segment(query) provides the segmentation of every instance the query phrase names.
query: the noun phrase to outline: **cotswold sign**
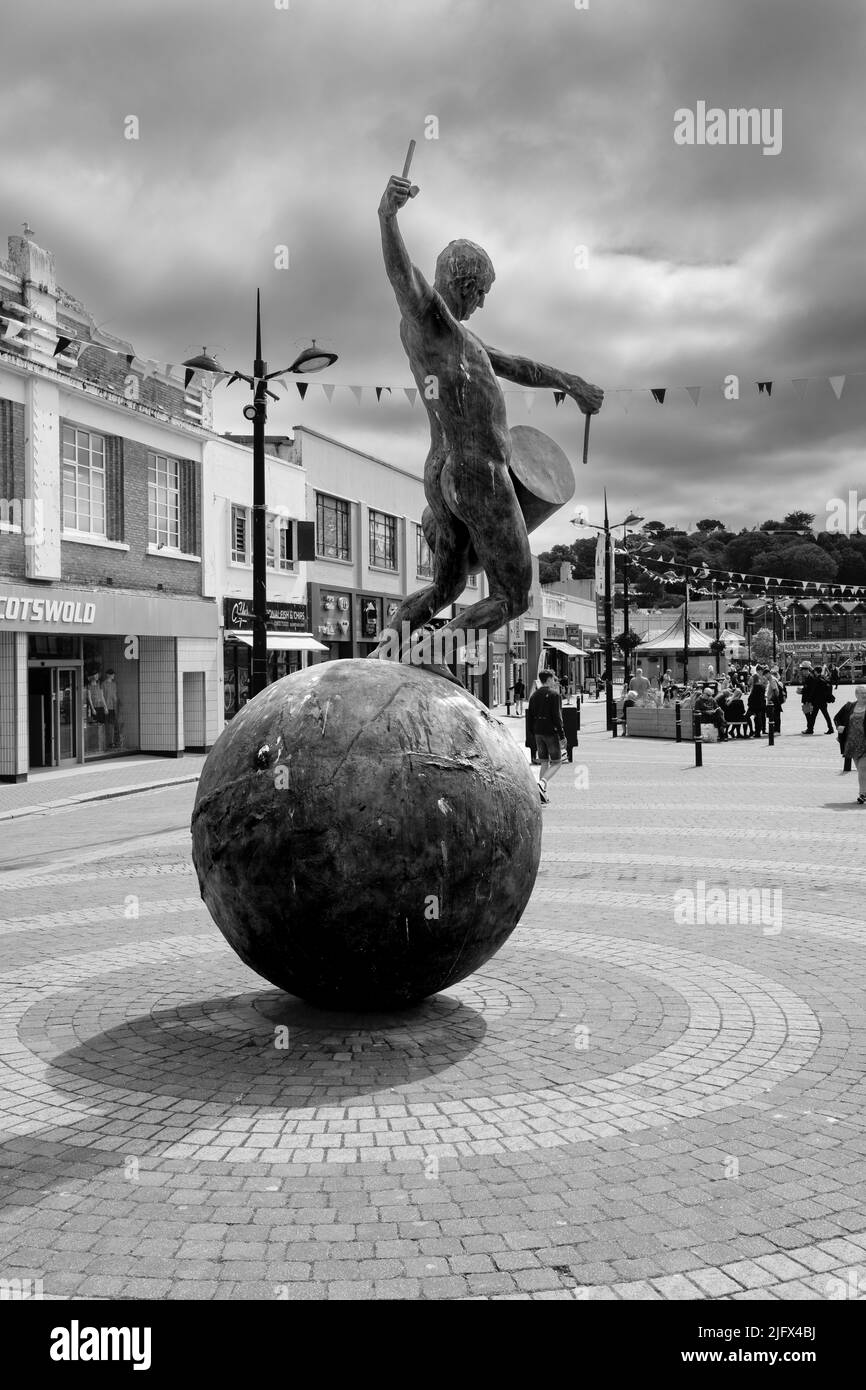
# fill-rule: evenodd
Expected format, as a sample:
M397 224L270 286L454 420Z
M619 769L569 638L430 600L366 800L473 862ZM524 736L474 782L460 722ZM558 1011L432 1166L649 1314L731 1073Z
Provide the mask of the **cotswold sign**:
M95 621L96 605L91 602L80 602L58 599L19 597L0 594L0 622L5 621L11 622L56 623L87 625L93 625Z

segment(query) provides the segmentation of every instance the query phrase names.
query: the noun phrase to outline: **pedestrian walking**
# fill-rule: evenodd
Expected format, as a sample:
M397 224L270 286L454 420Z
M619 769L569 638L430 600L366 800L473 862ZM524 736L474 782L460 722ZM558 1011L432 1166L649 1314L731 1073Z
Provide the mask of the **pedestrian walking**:
M758 666L750 681L747 708L752 721L754 737L762 737L766 730L766 718L767 714L766 697L766 683L762 668Z
M553 687L553 672L544 669L538 676L540 686L529 699L528 712L534 734L540 769L538 786L542 804L549 803L548 780L560 770L562 763L562 748L565 738L560 697Z
M803 733L811 736L814 732L814 726L819 713L823 715L827 726L826 731L830 735L835 731L827 707L836 699L828 681L812 666L811 662L805 662L801 664L803 710L807 721L807 726Z
M858 775L858 804L866 806L866 685L856 685L855 690L855 700L846 704L838 711L835 720L838 730L840 750L846 759L851 759L856 767Z
M523 716L523 708L525 696L525 685L522 679L519 678L514 682L513 691L515 706L515 712L518 717Z

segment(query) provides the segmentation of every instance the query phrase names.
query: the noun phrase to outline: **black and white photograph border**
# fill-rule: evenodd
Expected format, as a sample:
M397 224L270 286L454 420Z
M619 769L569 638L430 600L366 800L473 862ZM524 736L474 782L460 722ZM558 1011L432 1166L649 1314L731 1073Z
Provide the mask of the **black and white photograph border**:
M52 1304L51 1363L121 1359L151 1370L145 1343L100 1341L101 1311L209 1303L590 1301L622 1331L660 1305L701 1305L670 1329L669 1358L821 1362L818 1320L834 1311L838 1339L866 1295L866 1038L862 851L866 814L866 315L863 311L861 82L866 16L855 0L660 0L267 0L9 5L3 28L0 337L0 1301Z

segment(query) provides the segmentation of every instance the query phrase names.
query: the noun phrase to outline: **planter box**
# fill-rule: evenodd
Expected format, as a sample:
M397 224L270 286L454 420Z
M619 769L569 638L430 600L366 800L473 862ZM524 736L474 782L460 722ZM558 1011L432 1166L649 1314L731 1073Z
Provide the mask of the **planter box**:
M673 705L651 708L629 707L626 713L626 734L631 737L649 737L675 740L676 734L676 711ZM682 709L682 741L693 741L693 718L691 710Z

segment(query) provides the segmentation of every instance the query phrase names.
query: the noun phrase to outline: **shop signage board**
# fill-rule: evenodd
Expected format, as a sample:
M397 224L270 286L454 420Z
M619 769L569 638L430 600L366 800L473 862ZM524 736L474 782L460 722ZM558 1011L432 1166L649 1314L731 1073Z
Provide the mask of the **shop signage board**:
M267 630L273 632L309 632L308 624L307 606L303 603L282 603L268 601L267 606ZM253 606L251 600L226 598L224 602L224 626L227 631L253 631Z

